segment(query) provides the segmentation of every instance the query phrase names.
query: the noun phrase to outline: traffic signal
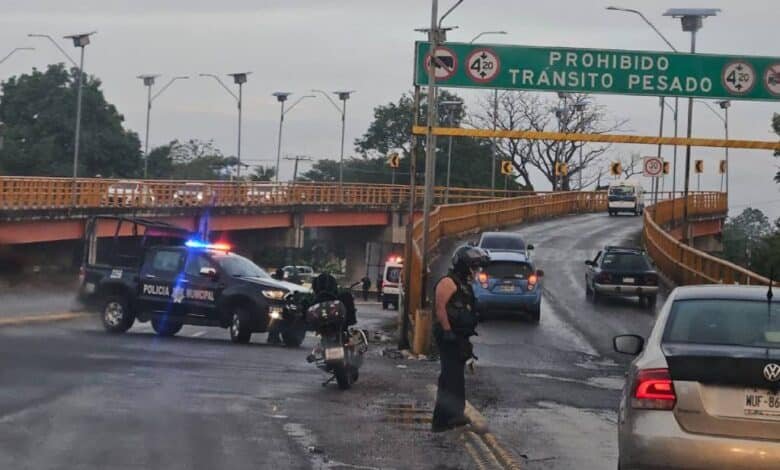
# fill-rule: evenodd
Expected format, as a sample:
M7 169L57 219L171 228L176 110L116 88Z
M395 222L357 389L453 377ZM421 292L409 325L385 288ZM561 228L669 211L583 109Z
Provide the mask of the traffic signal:
M699 174L703 173L704 169L704 164L703 160L696 160L695 163L695 173Z
M568 165L565 163L561 162L557 162L556 161L554 171L555 169L555 176L564 176L568 175Z
M388 163L389 167L395 169L399 167L400 165L400 157L398 153L394 152L395 153L391 153L388 157Z
M666 175L670 173L670 162L664 161L663 164L663 174Z
M611 175L616 176L620 176L622 173L622 164L619 162L612 162L610 166L610 171Z
M504 175L512 175L513 173L514 168L511 160L504 160L502 161L501 162L501 174Z
M727 165L726 160L720 160L719 165L719 173L721 174L725 174L727 171Z

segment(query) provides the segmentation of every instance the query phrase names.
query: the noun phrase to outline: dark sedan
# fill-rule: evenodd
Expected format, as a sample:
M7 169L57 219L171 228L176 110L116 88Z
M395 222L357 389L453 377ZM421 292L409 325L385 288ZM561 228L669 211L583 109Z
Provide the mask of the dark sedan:
M650 309L655 305L658 291L658 275L651 265L643 250L632 248L607 246L604 250L600 251L593 260L584 261L587 266L585 275L586 289L586 295L596 302L604 295L627 297L638 297L641 303L643 300Z

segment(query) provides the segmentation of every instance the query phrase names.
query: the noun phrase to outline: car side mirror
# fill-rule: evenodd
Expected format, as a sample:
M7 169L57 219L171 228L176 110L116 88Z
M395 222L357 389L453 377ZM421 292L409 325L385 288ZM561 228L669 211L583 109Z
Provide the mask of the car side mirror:
M202 267L199 272L200 276L208 277L212 279L216 279L218 275L216 269L211 267Z
M537 277L542 278L540 277L544 277L544 271L540 269L537 269L536 272Z
M623 354L636 356L644 349L645 340L641 336L635 335L620 335L613 338L613 347L616 352Z
M535 248L533 244L528 244L527 246L527 250L534 250Z

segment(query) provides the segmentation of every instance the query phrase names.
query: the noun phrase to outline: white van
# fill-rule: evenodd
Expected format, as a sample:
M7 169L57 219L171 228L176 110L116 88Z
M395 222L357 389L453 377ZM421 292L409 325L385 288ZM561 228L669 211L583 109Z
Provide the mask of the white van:
M400 291L401 275L403 268L403 259L399 256L391 256L385 264L382 279L381 295L382 308L386 310L391 303L397 310L399 307L399 295Z
M610 216L616 215L620 212L628 212L638 216L643 213L645 205L644 198L644 189L638 181L628 180L626 181L618 181L610 183L608 190L608 211Z

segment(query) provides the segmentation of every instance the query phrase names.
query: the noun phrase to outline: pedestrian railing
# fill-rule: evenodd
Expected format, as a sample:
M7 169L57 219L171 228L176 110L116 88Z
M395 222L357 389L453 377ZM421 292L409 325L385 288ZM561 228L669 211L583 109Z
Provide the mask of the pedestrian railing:
M355 183L288 183L162 180L125 180L86 178L82 179L27 177L0 177L0 210L11 211L63 209L112 208L152 209L184 206L201 207L241 207L295 205L328 205L395 206L407 203L410 195L410 186ZM541 193L482 189L436 187L434 193L437 203L444 202L446 192L448 202L457 203ZM423 188L419 187L416 192L418 202L423 200Z
M678 198L659 202L645 212L643 236L648 253L660 270L677 285L705 284L712 283L757 285L768 285L769 279L739 266L691 247L673 237L667 230L681 223L684 209L685 199ZM687 201L689 218L725 217L727 212L727 201L726 194L713 192L690 195Z

